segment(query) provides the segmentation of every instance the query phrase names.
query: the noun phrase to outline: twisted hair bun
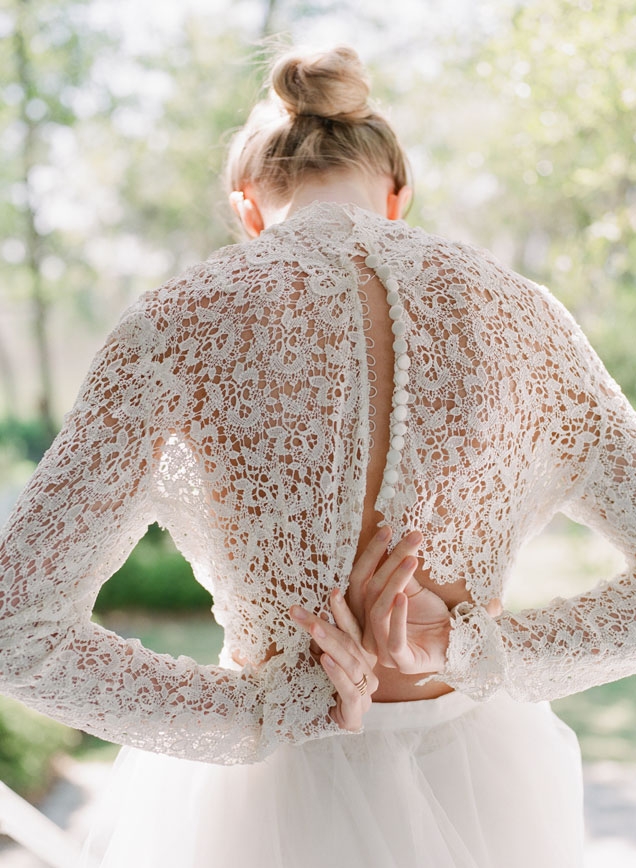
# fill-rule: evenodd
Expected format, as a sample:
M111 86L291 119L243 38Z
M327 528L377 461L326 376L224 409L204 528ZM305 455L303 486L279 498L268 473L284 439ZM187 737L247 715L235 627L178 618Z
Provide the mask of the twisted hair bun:
M356 123L367 119L374 113L368 102L370 88L365 69L355 51L343 45L322 53L303 56L295 53L283 56L273 67L271 75L271 87L292 119L299 116L314 116Z
M320 53L302 54L297 50L284 54L271 68L269 94L253 108L246 123L233 139L227 166L228 191L244 191L249 184L274 203L289 203L296 188L309 177L352 168L364 170L371 175L386 176L392 179L396 193L407 183L407 167L405 155L390 124L368 101L370 88L366 72L356 52L348 47L338 47Z

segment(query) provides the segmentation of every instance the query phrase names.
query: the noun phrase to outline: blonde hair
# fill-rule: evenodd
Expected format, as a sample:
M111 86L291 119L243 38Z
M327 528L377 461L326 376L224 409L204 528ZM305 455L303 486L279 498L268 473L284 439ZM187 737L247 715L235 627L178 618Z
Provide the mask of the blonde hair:
M387 120L369 104L369 83L367 73L356 52L349 47L341 46L330 50L306 55L297 51L286 53L275 62L270 72L268 97L254 107L245 125L232 141L227 164L226 181L230 191L242 191L247 184L252 184L278 204L289 201L297 184L311 174L349 167L361 168L372 174L387 175L393 179L395 193L407 183L407 160L394 132Z

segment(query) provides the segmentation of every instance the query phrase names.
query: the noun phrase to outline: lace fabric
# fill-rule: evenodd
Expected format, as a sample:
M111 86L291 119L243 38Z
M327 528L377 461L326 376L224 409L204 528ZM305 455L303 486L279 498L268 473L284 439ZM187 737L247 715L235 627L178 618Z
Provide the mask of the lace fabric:
M398 298L395 378L391 436L399 438L386 457L390 480L376 504L399 538L410 527L424 531L422 558L438 584L464 579L473 601L455 608L446 669L434 677L480 699L503 687L518 698L549 699L636 672L636 585L633 574L636 506L636 416L568 313L545 289L501 267L490 255L350 206L315 203L252 241L228 247L141 299L126 313L93 363L75 405L7 523L0 546L0 689L53 717L111 740L181 757L224 763L256 761L283 742L296 743L341 731L326 714L333 700L330 682L308 652L308 639L289 619L291 604L325 609L332 588L345 589L358 541L371 439L373 393L366 302L359 263L363 261ZM226 631L221 666L202 666L187 658L160 655L103 629L89 620L96 593L155 519L168 529L201 583L214 594L214 614ZM519 546L561 509L607 534L630 561L624 574L590 592L531 611L490 618L484 606L502 595Z

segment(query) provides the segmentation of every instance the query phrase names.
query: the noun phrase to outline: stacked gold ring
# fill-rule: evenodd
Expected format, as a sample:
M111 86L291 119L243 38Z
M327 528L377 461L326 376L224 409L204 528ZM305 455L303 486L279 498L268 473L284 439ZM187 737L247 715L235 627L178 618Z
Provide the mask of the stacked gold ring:
M363 675L359 682L355 683L354 685L362 696L366 695L368 682L366 674Z

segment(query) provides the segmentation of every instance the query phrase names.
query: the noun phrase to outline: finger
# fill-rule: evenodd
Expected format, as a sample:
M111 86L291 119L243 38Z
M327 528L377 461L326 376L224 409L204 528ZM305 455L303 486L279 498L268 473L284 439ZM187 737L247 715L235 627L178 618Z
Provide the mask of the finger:
M485 607L488 614L492 617L496 617L502 614L503 609L502 602L500 598L492 598L489 602Z
M365 596L365 626L362 643L363 648L370 653L378 654L378 637L373 621L373 613L380 597L387 588L387 595L384 601L387 617L396 593L404 590L418 565L418 561L414 556L422 539L422 535L418 532L411 533L396 547L380 570L374 575L368 584ZM410 557L414 564L414 568L408 572L403 572L405 561ZM378 609L375 617L380 618Z
M412 556L406 557L392 575L376 601L369 614L369 621L377 646L378 659L381 664L391 668L396 666L388 647L391 617L397 595L402 593L409 582L418 564L417 559Z
M364 672L370 671L370 667L362 648L349 634L344 632L338 627L310 613L298 606L292 606L289 613L302 627L308 631L321 650L327 652L333 656L337 663L347 669L351 676L355 676L354 681L358 681Z
M381 567L377 568L369 580L369 585L367 592L373 593L384 587L389 577L404 559L408 555L417 553L423 539L423 535L418 531L413 531L408 534L400 541L389 555Z
M359 643L336 626L329 623L297 606L292 608L291 613L310 633L312 640L310 651L314 659L322 661L323 651L328 652L328 656L345 672L350 682L358 693L356 685L366 676L366 695L370 696L379 687L379 681L373 670L376 661L371 662L365 654ZM353 694L350 690L347 695L348 701ZM312 648L315 642L317 653ZM359 722L354 728L359 728Z
M365 628L361 643L363 649L365 653L376 658L377 660L378 652L377 643L370 623L367 621L365 624Z
M407 664L412 656L409 651L407 640L407 628L408 598L405 593L398 593L395 598L394 604L391 611L388 636L387 639L387 651L397 667L399 669Z
M309 651L312 657L318 662L323 651L311 634L311 626L316 623L317 618L314 614L309 612L300 606L293 606L290 610L290 614L294 621L300 626L310 633L310 637ZM319 617L323 620L327 617L323 612Z
M293 620L304 629L311 634L311 626L316 623L317 617L312 613L300 606L296 605L290 608L290 614ZM313 657L318 660L323 651L312 636L310 641L309 650ZM319 615L322 620L326 619L326 612Z
M399 566L406 556L416 555L423 538L419 531L413 531L401 540L382 565L369 579L365 587L365 625L370 610L389 578Z
M417 585L418 590L421 586L413 578L415 572L418 566L418 562L417 558L411 555L402 560L397 568L388 579L384 587L378 595L370 613L372 622L375 614L380 619L384 616L388 617L395 600L396 595L403 592L406 593L407 589L413 584Z
M328 676L334 685L338 694L338 700L333 710L333 717L343 729L356 732L361 728L363 714L371 707L371 700L370 693L362 695L346 673L328 654L324 654L321 661Z
M334 589L330 598L331 606L337 626L342 630L352 636L359 645L362 637L362 632L358 621L349 608L343 595L339 589Z
M311 630L311 634L322 650L330 655L347 673L353 683L358 683L365 673L370 672L370 666L358 644L350 636L334 626L326 624L313 624Z
M385 553L392 536L392 532L390 526L383 526L373 537L369 543L355 561L349 579L349 583L361 585L374 573L377 568L380 561Z
M320 656L323 652L319 645L315 641L312 636L309 648L310 652L316 661L319 661ZM320 611L319 617L323 620L328 620L328 616L326 612Z
M416 555L423 539L422 534L418 531L412 531L400 541L379 569L370 577L365 587L364 608L365 612L364 627L362 642L365 651L371 654L377 654L378 648L375 636L369 619L371 611L387 582L391 576L400 565L404 558L411 554Z

